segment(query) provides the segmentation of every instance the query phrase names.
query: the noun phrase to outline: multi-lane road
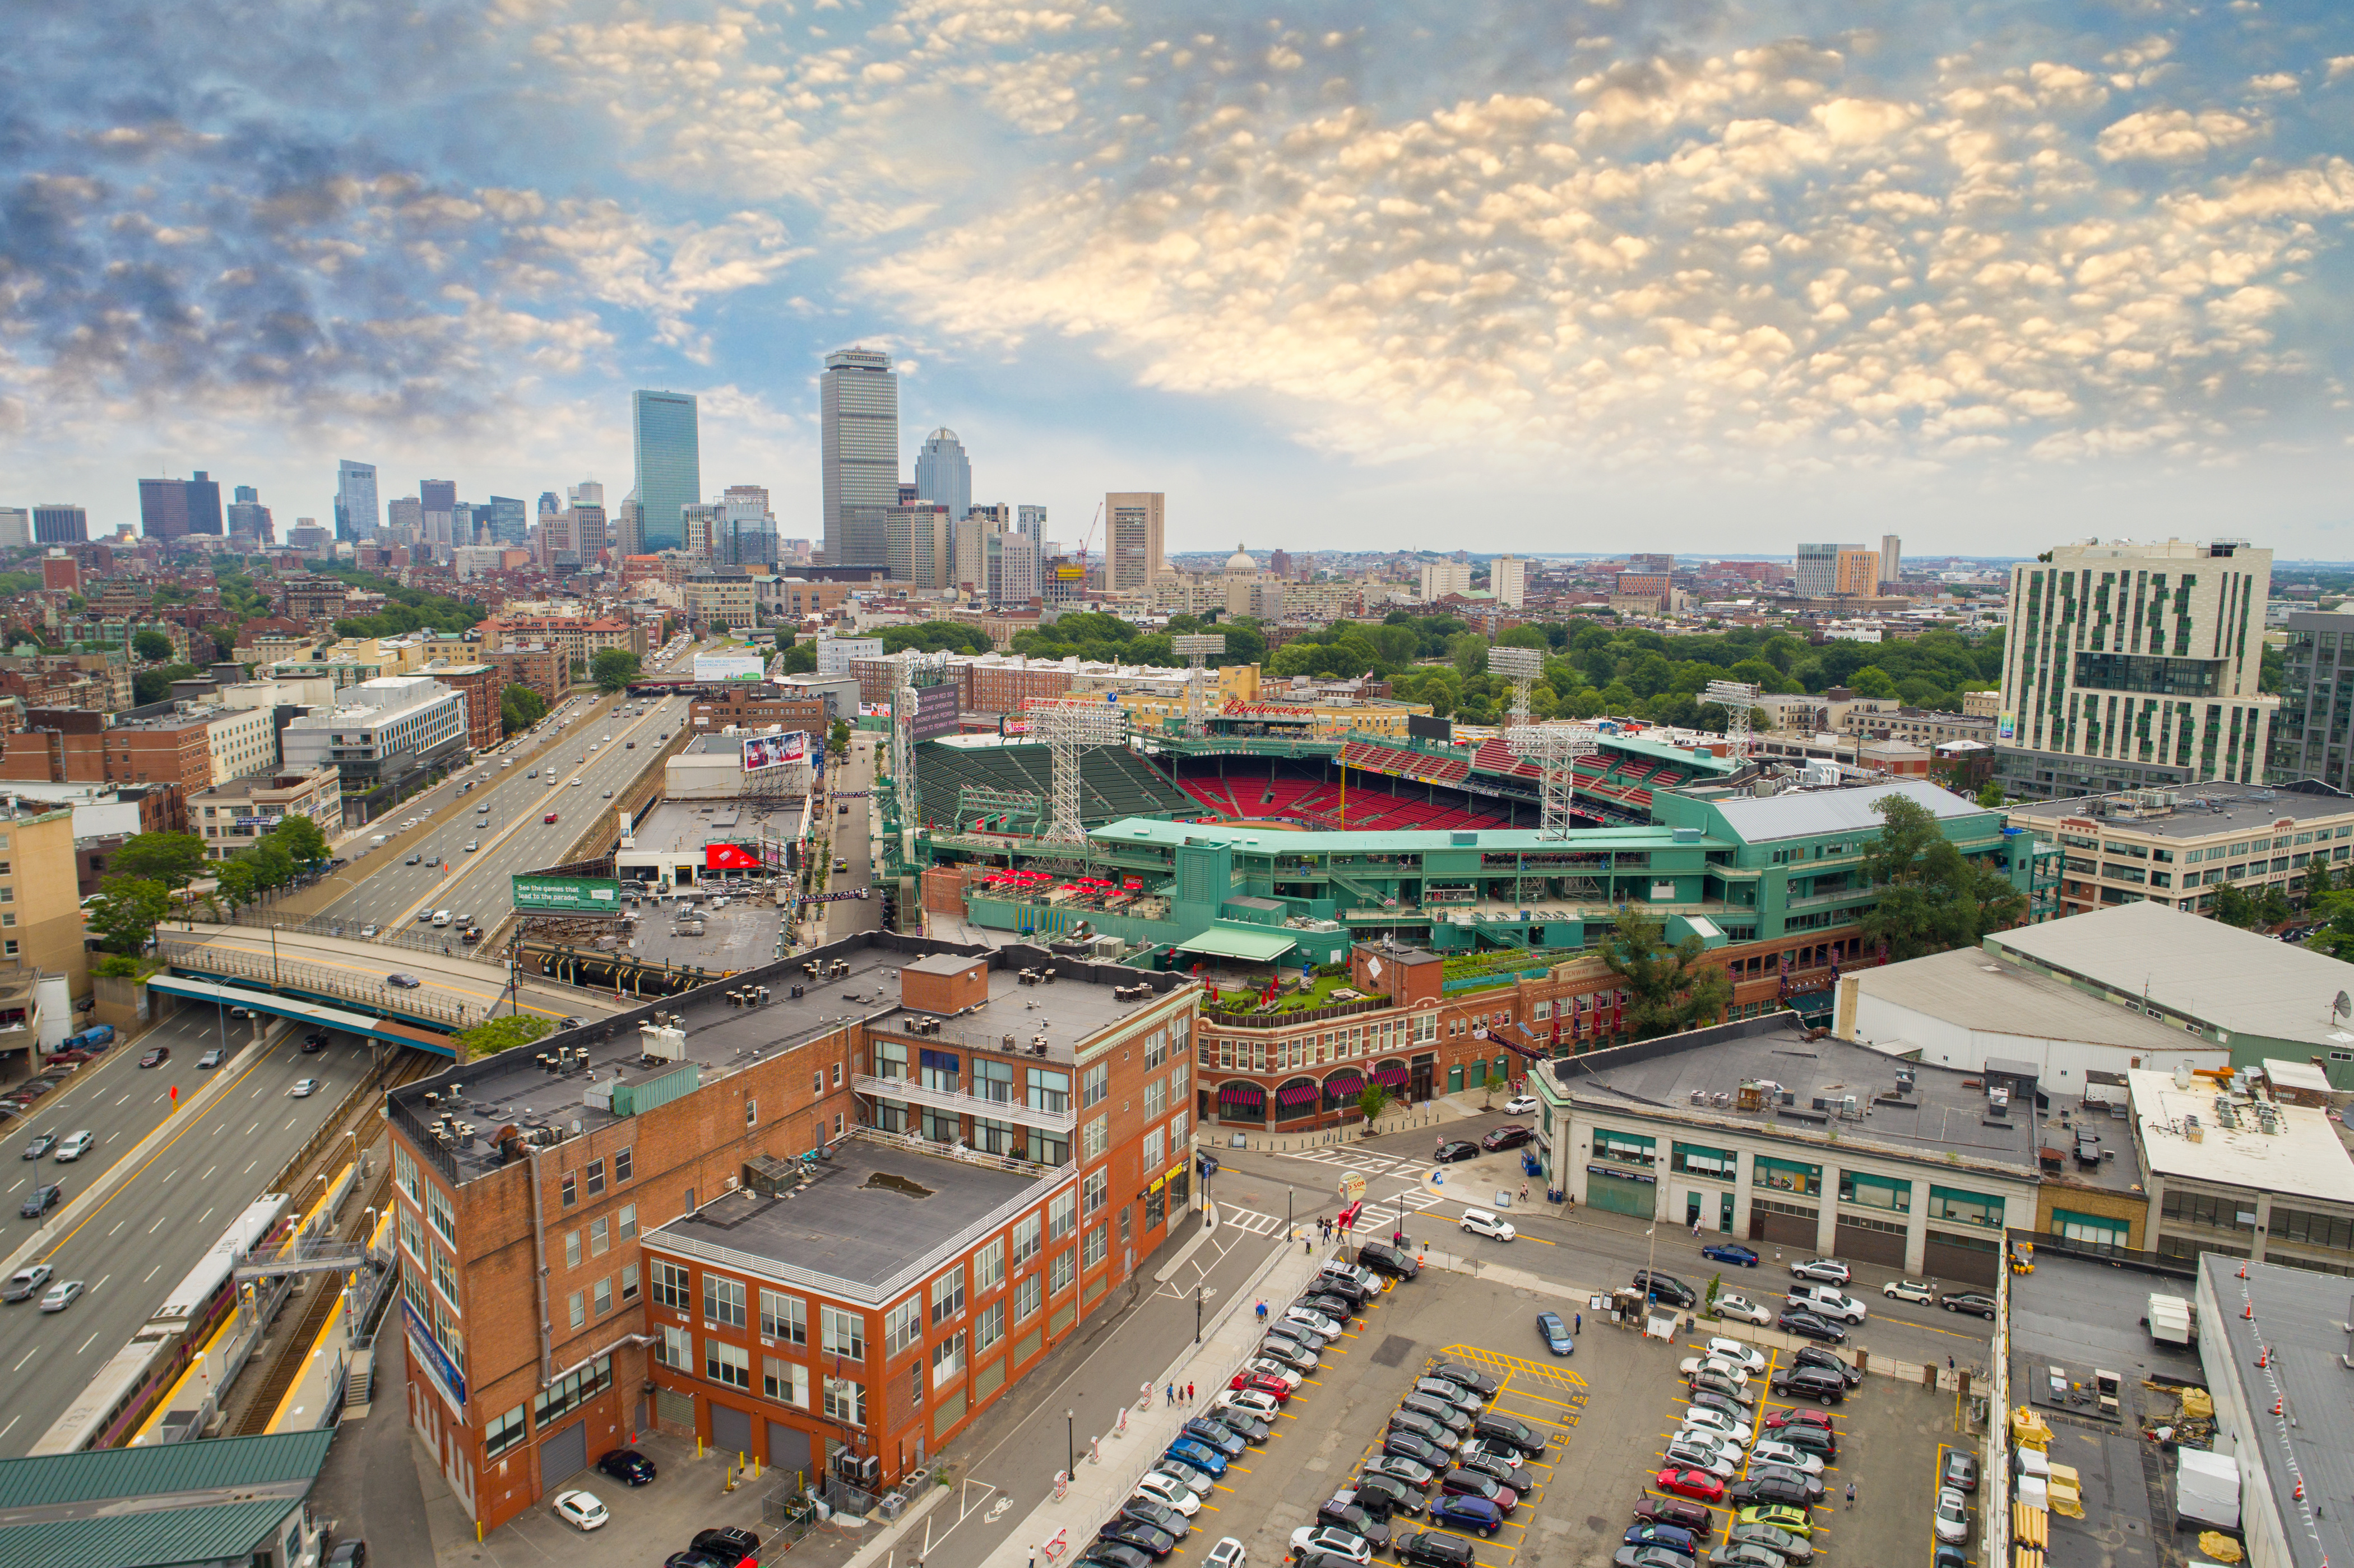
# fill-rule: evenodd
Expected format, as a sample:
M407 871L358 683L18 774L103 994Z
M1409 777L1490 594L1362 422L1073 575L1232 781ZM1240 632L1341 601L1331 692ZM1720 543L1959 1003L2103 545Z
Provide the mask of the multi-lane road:
M12 1254L32 1239L38 1227L16 1213L35 1182L63 1180L70 1200L164 1122L166 1133L108 1193L29 1260L52 1264L58 1280L85 1280L85 1294L64 1312L42 1315L33 1301L0 1306L0 1373L11 1394L0 1414L0 1457L25 1454L249 1203L254 1200L370 1069L368 1044L339 1033L321 1053L303 1054L299 1029L268 1048L253 1045L248 1025L229 1019L226 1033L233 1054L220 1068L200 1072L196 1061L221 1033L212 1008L194 1008L80 1070L69 1086L39 1102L38 1114L14 1133L4 1156L12 1164L0 1246ZM96 1132L92 1153L74 1164L17 1158L35 1131ZM170 1109L174 1086L184 1107L217 1075L228 1082L202 1108ZM170 1061L152 1070L137 1066L138 1056L159 1044L171 1046ZM287 1091L304 1077L322 1080L316 1095L293 1099ZM316 1199L313 1192L292 1194L298 1203Z
M478 960L453 938L451 956L282 930L273 934L251 928L200 926L164 933L175 965L183 970L200 967L196 959L182 956L181 943L238 955L242 967L228 971L259 980L276 972L285 977L287 991L308 989L306 982L326 971L334 985L313 991L327 1003L369 1012L371 1001L386 1012L397 1012L399 1002L412 999L467 1014L470 1022L506 1010L553 1020L590 1016L613 1010L610 993L590 992L523 973L513 974L494 962ZM420 982L414 988L393 989L389 978L398 972Z

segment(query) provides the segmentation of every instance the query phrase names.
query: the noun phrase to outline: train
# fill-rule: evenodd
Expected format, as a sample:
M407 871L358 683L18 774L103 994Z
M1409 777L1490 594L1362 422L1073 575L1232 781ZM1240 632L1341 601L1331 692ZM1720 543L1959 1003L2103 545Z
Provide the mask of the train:
M118 1446L135 1432L158 1400L170 1390L191 1358L234 1307L237 1298L236 1268L279 1229L292 1203L287 1193L265 1193L246 1208L125 1345L108 1360L74 1402L29 1450L32 1456L63 1454Z

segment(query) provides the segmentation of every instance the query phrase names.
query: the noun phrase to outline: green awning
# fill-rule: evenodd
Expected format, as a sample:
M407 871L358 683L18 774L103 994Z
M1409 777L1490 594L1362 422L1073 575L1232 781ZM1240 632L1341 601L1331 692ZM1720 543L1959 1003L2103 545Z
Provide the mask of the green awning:
M1294 938L1279 932L1264 930L1253 931L1214 927L1176 946L1178 951L1257 962L1273 962L1297 945Z

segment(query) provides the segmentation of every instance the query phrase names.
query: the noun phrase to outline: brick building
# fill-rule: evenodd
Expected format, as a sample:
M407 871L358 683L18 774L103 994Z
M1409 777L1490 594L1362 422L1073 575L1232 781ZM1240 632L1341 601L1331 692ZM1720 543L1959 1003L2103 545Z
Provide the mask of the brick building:
M830 720L824 700L785 695L772 686L744 683L706 686L690 702L689 725L698 731L718 732L730 726L755 729L774 725L822 733Z
M663 1003L683 1013L694 1060L642 1011L564 1035L578 1056L550 1061L524 1047L395 1090L388 1098L411 1422L469 1513L492 1529L540 1502L603 1450L656 1425L790 1470L834 1469L877 1491L935 1454L1141 1269L1190 1202L1188 1041L1200 990L1172 976L1086 965L1019 946L969 955L940 943L870 933L743 977L771 988L766 1005L736 1008L708 988ZM880 1010L845 1020L834 1010L843 989L871 994ZM972 1017L985 1000L1019 1021L1017 1035ZM1053 987L1053 1022L1016 1006Z
M497 745L502 738L500 697L505 683L502 671L496 664L482 662L429 665L420 672L460 694L466 699L469 747L482 751Z
M514 616L488 620L479 624L484 654L515 644L546 644L561 649L567 660L585 666L597 652L608 648L620 648L644 658L650 646L645 626L621 617Z
M483 652L480 656L499 672L501 692L508 684L520 684L539 694L551 705L562 700L571 685L568 665L563 651L550 644L523 644Z
M307 626L329 626L343 615L350 587L336 577L304 575L286 581L282 596L282 614L287 620Z
M765 620L773 621L830 615L866 585L861 583L812 580L766 576L756 578L759 613Z

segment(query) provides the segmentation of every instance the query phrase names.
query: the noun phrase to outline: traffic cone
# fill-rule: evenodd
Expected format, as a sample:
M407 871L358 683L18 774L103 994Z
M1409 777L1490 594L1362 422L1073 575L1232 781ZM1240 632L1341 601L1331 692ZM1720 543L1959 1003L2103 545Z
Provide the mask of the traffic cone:
M2248 1277L2246 1265L2243 1261L2240 1266L2236 1275L2238 1278L2243 1280Z
M2296 1483L2294 1489L2294 1497L2296 1500L2304 1500L2305 1489L2301 1478Z
M2243 1308L2243 1317L2244 1320L2253 1320L2253 1302L2251 1299Z
M2274 1416L2278 1416L2284 1414L2284 1399L2276 1398L2272 1413Z
M2256 1364L2259 1370L2268 1367L2269 1349L2266 1347L2261 1350Z

